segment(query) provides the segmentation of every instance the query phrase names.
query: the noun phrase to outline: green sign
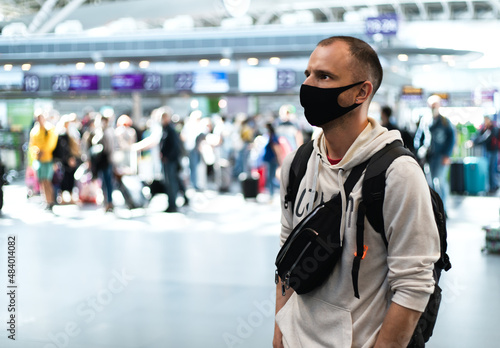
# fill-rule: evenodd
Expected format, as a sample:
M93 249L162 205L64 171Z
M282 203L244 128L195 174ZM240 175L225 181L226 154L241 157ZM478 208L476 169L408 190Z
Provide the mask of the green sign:
M27 129L31 128L33 123L34 111L34 103L31 101L14 101L7 103L7 115L8 123L11 128L16 128Z

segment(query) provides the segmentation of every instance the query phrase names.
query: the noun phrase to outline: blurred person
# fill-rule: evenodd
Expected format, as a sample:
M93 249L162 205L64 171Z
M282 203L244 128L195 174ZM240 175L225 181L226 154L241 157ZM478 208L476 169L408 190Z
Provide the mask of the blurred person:
M81 134L80 149L82 156L82 161L90 161L90 156L89 151L92 144L92 138L95 133L95 120L97 113L91 113L88 118L85 122L85 127L83 121L80 130Z
M187 151L189 159L190 179L192 187L196 190L200 190L200 186L198 180L198 167L200 163L201 159L201 154L197 143L198 137L203 131L202 128L201 119L202 113L198 110L194 110L188 117L181 132L180 136L182 141L184 145L184 149Z
M406 129L402 129L392 122L392 117L393 111L391 107L386 105L381 108L381 125L389 130L395 130L399 131L403 140L404 145L413 153L415 153L415 149L413 145L413 136Z
M58 138L53 125L46 120L46 116L41 112L37 112L34 126L30 132L30 136L29 147L32 158L36 161L33 165L37 167L37 173L40 186L44 196L47 210L52 210L55 203L54 191L52 181L54 172L53 163L53 152L57 145Z
M114 130L110 125L112 122L112 115L107 115L97 114L94 122L95 126L94 134L91 139L91 145L89 150L91 163L93 173L95 173L102 179L102 187L104 195L105 212L112 212L114 208L113 204L112 193L114 188L113 179L112 153L114 148Z
M144 157L146 164L142 163L139 166L139 175L146 183L150 189L153 196L160 193L167 194L164 173L164 167L162 163L162 157L160 149L160 144L162 140L163 131L162 120L162 115L166 112L172 112L169 107L161 107L151 111L150 119L146 122L147 127L143 134L143 139L131 145L131 150L146 153ZM182 141L179 137L180 142L179 165L178 177L179 191L183 194L184 200L184 205L189 205L189 200L184 181L180 178L181 170L180 160L184 154L184 150ZM179 130L173 125L174 130L179 134L182 128ZM179 127L183 125L179 122L174 125ZM170 121L173 122L173 114Z
M428 98L427 102L432 111L433 121L429 127L429 131L431 138L430 143L430 147L427 154L427 158L432 182L431 185L440 196L446 211L447 205L447 198L449 190L449 183L447 179L448 170L451 163L451 158L455 142L455 131L451 122L445 117L440 114L440 109L442 102L441 97L434 95Z
M144 163L140 163L139 174L142 179L149 183L158 182L163 180L163 170L161 162L160 150L159 146L162 136L163 128L161 122L161 118L165 108L161 107L152 111L149 118L146 123L146 129L143 133L142 139L131 145L131 151L142 152Z
M57 125L58 142L53 154L54 158L61 162L63 174L60 186L61 196L57 198L63 203L65 202L64 197L65 192L69 193L69 203L72 204L74 203L72 192L75 185L75 180L74 175L78 166L81 162L80 145L79 133L77 129L72 127L76 121L76 114L69 114L67 115L63 115Z
M244 171L243 165L243 161L241 157L242 150L244 146L243 140L241 136L241 131L244 120L247 118L247 115L243 113L239 113L234 117L233 127L233 131L231 135L232 150L233 170L232 174L234 178L237 178L239 174Z
M213 140L211 142L213 145L215 157L214 170L215 180L221 193L230 192L231 180L231 164L230 162L232 150L232 141L231 134L234 130L231 124L227 121L225 117L215 116L214 119L214 125L212 135Z
M239 152L236 166L239 170L239 172L235 174L238 175L241 173L250 173L251 168L249 163L251 148L256 136L254 128L251 125L251 121L250 117L247 117L242 121L239 132L242 142L242 146Z
M399 128L393 123L391 118L392 114L392 108L386 105L381 108L381 125L389 130L398 130L399 132Z
M268 189L271 202L274 196L275 187L279 187L279 183L277 183L276 173L278 168L281 164L283 159L283 156L281 152L281 148L274 127L271 123L267 123L266 127L268 135L268 140L265 146L264 151L263 160L266 165L266 170L267 176L266 181L266 185Z
M113 156L113 163L118 174L131 174L137 172L137 151L131 147L133 144L137 142L137 131L132 127L133 123L132 119L127 114L122 114L117 120L116 127L114 131L115 145L115 150ZM135 155L135 158L131 157Z
M477 135L474 140L474 144L484 146L484 155L488 162L489 186L489 193L495 193L498 189L498 161L499 139L499 130L490 115L486 115Z
M285 104L280 107L279 112L279 123L276 128L276 132L282 146L287 153L296 149L305 142L304 140L302 132L299 126L295 123L296 113L296 109L293 105ZM283 144L284 140L286 140L287 144ZM290 149L286 149L287 146Z
M200 120L200 132L196 138L195 145L196 148L200 154L200 160L195 170L197 171L197 183L199 190L204 190L207 188L209 173L212 174L217 159L214 149L220 143L220 138L213 134L213 128L212 119L205 117Z
M416 129L415 133L413 137L413 141L414 153L416 154L419 164L424 171L427 177L429 175L428 182L431 182L428 166L427 160L427 156L428 150L430 146L430 141L431 137L429 129L429 124L426 123L426 119L424 115L420 115L418 120L416 123Z
M181 140L173 124L172 119L173 111L169 108L165 108L161 120L163 129L162 136L160 143L160 151L164 174L165 190L168 196L168 206L165 212L170 213L179 211L176 202L177 196L179 192L179 174L181 150Z

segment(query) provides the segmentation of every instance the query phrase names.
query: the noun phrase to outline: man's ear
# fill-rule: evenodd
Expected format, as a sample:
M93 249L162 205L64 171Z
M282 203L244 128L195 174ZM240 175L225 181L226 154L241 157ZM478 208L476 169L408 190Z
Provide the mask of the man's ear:
M373 90L373 86L371 82L369 81L365 81L361 86L361 88L358 93L356 97L356 102L358 103L362 103L367 100L369 99Z

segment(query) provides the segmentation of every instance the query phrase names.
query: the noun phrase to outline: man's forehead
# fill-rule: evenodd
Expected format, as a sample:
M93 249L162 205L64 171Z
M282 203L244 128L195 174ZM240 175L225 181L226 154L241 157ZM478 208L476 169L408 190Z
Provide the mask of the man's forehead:
M327 71L332 73L334 72L341 73L342 70L348 69L351 63L350 55L343 48L339 47L334 47L332 43L331 45L325 46L318 46L313 52L310 57L308 64L308 70L322 70Z

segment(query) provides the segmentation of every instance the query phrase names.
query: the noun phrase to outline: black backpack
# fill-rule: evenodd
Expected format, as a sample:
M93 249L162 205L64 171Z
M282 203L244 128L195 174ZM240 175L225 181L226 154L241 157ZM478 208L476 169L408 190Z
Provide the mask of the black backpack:
M358 208L356 240L357 248L353 263L352 278L355 296L359 299L358 282L359 270L364 251L364 217L366 217L372 226L381 236L387 246L387 242L384 231L384 223L382 210L385 193L385 180L386 172L391 163L397 158L404 155L414 157L413 153L403 146L400 141L394 141L372 156L368 163L363 181L362 192L362 200ZM427 305L420 318L408 347L413 348L422 348L432 335L441 300L441 289L438 284L442 270L447 271L452 267L447 252L447 239L446 216L442 200L433 189L429 187L435 221L438 228L440 241L440 258L436 261L433 274L435 282L435 291L430 297ZM307 170L307 164L313 149L313 140L299 147L291 164L289 175L289 181L284 201L285 209L291 204L292 212L300 183Z

